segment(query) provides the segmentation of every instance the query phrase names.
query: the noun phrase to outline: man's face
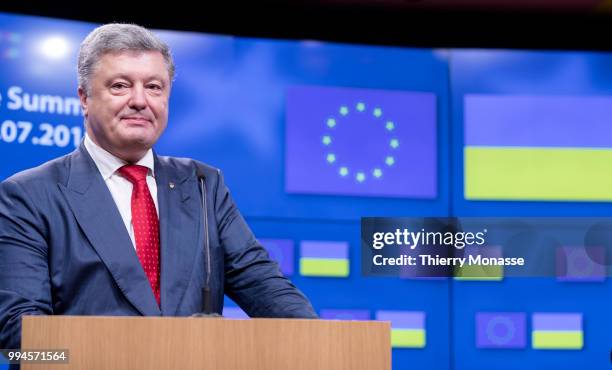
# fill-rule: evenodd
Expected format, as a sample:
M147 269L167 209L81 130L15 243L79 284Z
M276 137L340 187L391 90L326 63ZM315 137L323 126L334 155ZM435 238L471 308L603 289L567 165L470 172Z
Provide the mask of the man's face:
M79 95L87 122L87 132L94 142L112 154L129 162L137 162L158 139L166 127L168 115L168 103L171 86L166 64L161 53L154 51L137 52L127 51L123 52L104 54L95 67L90 80L90 95L79 88Z

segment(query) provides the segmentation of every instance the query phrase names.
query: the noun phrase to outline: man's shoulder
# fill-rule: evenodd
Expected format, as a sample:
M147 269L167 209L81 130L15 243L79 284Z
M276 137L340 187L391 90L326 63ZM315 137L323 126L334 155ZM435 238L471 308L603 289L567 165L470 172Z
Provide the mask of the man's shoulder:
M161 164L174 171L189 177L202 175L208 179L215 179L220 176L220 169L217 168L197 160L190 158L180 157L164 156L158 155L157 157Z

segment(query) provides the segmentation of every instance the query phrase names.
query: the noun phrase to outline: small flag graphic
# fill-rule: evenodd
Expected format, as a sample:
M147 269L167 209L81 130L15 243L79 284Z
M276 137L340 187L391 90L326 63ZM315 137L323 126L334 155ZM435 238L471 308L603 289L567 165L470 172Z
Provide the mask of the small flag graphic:
M556 258L557 280L565 282L604 282L606 277L605 251L605 247L586 247L578 246L576 247L559 247L556 251Z
M501 312L480 312L476 314L476 348L526 348L526 313Z
M583 317L581 313L534 313L532 317L532 347L535 349L544 349L579 350L583 348L583 338L582 319Z
M370 315L370 311L366 310L348 309L322 309L320 312L320 319L337 320L358 320L362 321L371 319Z
M489 264L483 262L477 263L479 261L483 261L483 258L499 258L503 257L502 248L499 246L488 246L471 247L465 247L460 254L467 259L464 267L457 267L455 270L455 280L462 280L487 281L502 281L504 274L503 269L503 265ZM481 259L477 260L479 256Z
M300 244L300 274L304 276L337 277L349 277L349 253L348 255L349 246L347 242L324 241L302 241Z
M260 239L260 243L266 248L272 260L276 261L279 265L282 273L286 276L291 276L294 272L294 243L292 240L282 239Z
M237 307L224 307L223 311L223 315L225 318L238 319L249 319L249 317L241 308Z
M426 344L425 313L420 311L376 311L376 320L381 321L391 321L391 343L393 348L424 348Z

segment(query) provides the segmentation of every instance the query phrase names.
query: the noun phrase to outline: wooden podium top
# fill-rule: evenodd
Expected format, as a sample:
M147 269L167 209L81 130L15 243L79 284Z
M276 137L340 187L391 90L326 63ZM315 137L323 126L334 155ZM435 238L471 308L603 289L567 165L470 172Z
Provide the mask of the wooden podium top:
M316 369L351 370L389 370L391 366L390 327L389 322L291 319L258 319L238 320L217 318L137 317L64 316L24 316L22 327L22 350L29 349L44 350L69 349L69 359L67 364L50 364L32 363L22 364L22 369L57 369L118 369L209 369L230 370L243 369L266 370L312 370Z

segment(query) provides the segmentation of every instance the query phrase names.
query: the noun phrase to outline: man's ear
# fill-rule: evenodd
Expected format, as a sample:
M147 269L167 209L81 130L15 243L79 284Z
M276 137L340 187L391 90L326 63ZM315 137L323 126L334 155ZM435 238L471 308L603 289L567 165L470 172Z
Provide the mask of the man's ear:
M88 96L84 88L83 87L79 87L77 91L79 96L80 103L83 111L84 116L87 117L87 113L88 101L87 102Z

